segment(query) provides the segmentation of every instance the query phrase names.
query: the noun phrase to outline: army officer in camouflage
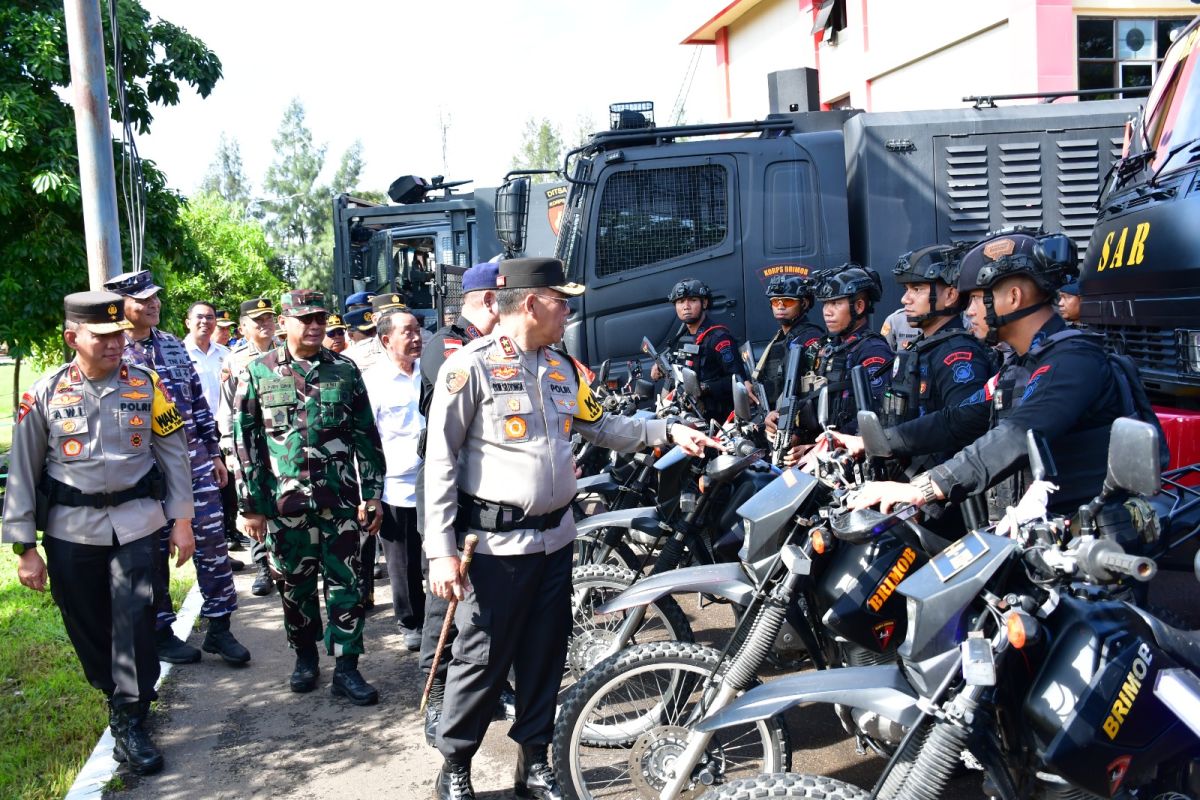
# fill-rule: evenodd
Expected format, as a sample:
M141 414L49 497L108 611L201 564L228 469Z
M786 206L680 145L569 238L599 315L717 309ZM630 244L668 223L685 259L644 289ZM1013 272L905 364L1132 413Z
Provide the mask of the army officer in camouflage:
M509 734L520 746L515 784L517 797L558 800L561 796L547 758L570 627L570 573L575 527L569 508L577 487L570 440L574 431L604 447L626 451L673 441L693 454L718 443L684 425L605 414L589 389L586 369L552 346L563 338L570 296L582 293L584 287L566 283L561 260L524 257L501 262L495 284L500 320L493 332L473 340L448 357L439 374L430 407L425 469L425 543L430 591L440 598L462 597L455 620L459 633L453 645L436 745L445 758L435 795L443 800L473 800L469 770L511 665L516 672L517 718ZM466 533L477 533L480 541L467 582L459 576L459 548Z
M359 370L351 361L322 347L327 318L323 294L305 289L284 293L281 312L286 342L248 364L239 377L233 413L233 439L239 462L238 497L246 534L258 540L266 538L275 570L283 576L284 622L289 644L298 653L290 684L293 692L313 691L320 671L316 642L323 634L317 590L318 575L323 573L328 625L324 632L326 651L337 659L331 692L361 706L376 703L379 695L357 670L358 657L363 651L363 605L358 576L362 530L374 536L382 521L381 501L384 461L380 439Z

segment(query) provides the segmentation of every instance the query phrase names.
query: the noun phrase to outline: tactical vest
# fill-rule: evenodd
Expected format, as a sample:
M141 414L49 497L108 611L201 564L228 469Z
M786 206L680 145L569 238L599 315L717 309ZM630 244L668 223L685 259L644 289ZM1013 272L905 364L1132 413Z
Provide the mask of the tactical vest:
M670 355L670 362L680 367L687 367L695 370L702 381L708 376L701 374L700 355L703 342L706 337L715 330L730 331L725 325L713 324L693 335L683 328L676 340L675 346Z
M932 349L954 337L962 337L970 348L977 342L969 333L957 327L947 330L942 330L927 338L921 335L907 348L897 353L894 360L891 385L881 400L880 418L884 427L893 427L916 418L920 416L923 402L930 394L929 378L922 379L921 371L922 361Z
M841 340L837 338L820 344L815 355L812 373L825 381L828 386L829 406L829 424L840 429L844 428L846 423L855 418L858 409L853 395L849 362L853 360L853 352L873 338L886 342L880 334L864 328L847 339ZM878 373L869 369L868 379Z
M801 338L815 328L800 321L785 334L781 328L768 344L754 370L752 380L762 383L769 402L774 403L782 390L785 377L784 373L789 352L792 348L805 345ZM798 375L802 375L808 371L809 365L802 358Z

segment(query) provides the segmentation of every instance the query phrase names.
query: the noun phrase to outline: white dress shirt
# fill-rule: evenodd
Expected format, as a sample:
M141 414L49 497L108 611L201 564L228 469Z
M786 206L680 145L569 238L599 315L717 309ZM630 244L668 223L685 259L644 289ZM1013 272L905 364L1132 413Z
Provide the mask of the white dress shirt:
M386 472L382 500L392 506L415 507L415 482L421 459L417 454L418 441L425 426L425 421L419 410L421 382L419 359L415 360L411 376L404 373L386 355L362 374L382 443L386 464Z
M195 367L201 382L204 396L215 416L218 407L220 384L220 373L225 360L230 354L229 348L210 340L209 348L207 353L199 348L193 337L189 335L183 341L189 356Z

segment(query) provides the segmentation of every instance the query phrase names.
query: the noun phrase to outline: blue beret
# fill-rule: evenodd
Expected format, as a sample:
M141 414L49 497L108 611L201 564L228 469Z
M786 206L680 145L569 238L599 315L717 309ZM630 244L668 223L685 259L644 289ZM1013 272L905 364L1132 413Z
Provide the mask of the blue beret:
M499 263L484 262L471 267L463 274L462 283L462 291L465 293L478 290L493 290L497 288L496 280L499 269Z
M372 295L371 293L364 291L351 294L346 300L345 304L347 308L358 305L369 305Z

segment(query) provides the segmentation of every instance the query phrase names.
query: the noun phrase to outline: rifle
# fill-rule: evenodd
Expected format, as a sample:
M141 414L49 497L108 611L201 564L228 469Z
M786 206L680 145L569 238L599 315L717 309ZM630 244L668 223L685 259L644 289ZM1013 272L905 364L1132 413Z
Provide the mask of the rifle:
M797 375L804 350L798 347L789 350L786 363L784 380L781 394L778 403L779 420L772 448L772 461L777 466L783 466L785 457L790 445L791 438L795 427L798 408L797 389Z

